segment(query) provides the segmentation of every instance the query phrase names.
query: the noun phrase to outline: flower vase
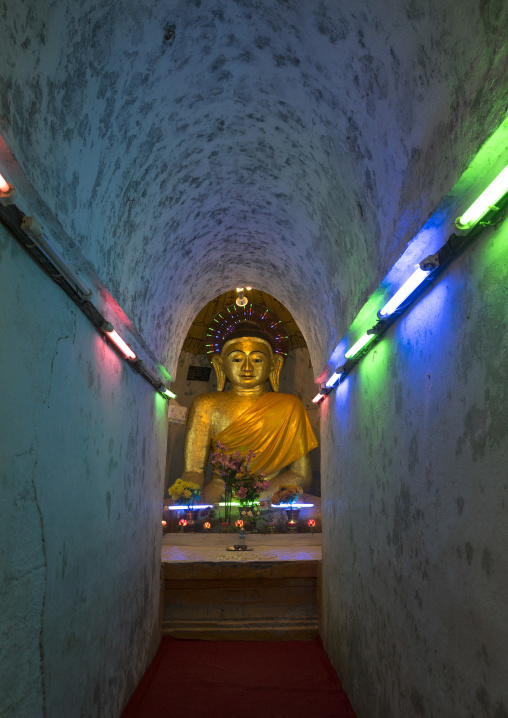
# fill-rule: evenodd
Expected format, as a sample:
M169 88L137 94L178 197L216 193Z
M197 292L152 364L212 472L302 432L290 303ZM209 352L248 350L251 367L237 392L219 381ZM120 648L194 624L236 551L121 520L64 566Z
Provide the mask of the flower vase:
M225 487L225 507L224 511L225 515L225 522L229 524L230 523L231 515L232 489L231 487Z

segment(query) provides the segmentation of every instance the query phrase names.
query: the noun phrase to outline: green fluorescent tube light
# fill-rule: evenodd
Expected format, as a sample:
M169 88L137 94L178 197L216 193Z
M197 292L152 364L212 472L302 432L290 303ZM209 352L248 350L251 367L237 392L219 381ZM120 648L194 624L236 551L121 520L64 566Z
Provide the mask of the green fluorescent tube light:
M345 354L345 358L352 358L372 340L376 335L374 334L365 333Z
M232 502L228 503L224 502L219 502L219 506L221 507L229 505L230 506L239 507L243 505L238 502ZM258 501L253 501L253 505L259 505L260 503L259 499Z
M492 207L508 192L508 165L504 169L467 210L462 216L457 218L455 223L458 228L462 230L471 229L488 211Z
M168 389L163 389L165 390L161 391L162 395L170 399L174 399L176 398L176 394L172 392Z

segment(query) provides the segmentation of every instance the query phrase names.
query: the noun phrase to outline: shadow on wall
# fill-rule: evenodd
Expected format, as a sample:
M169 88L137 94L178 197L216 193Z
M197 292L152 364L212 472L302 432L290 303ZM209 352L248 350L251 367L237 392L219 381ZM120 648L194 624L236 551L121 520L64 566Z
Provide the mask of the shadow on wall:
M280 392L296 395L303 402L308 414L313 429L319 441L320 417L320 408L311 402L316 390L309 353L306 347L290 351L280 377ZM171 388L177 395L177 401L180 405L189 408L196 395L217 391L216 375L212 370L209 381L188 379L189 367L198 367L209 368L210 364L206 356L182 351L180 355L175 380ZM183 452L186 426L170 423L168 429L167 462L163 499L167 498L167 489L183 473ZM320 480L320 446L310 453L313 479L311 494L321 495Z

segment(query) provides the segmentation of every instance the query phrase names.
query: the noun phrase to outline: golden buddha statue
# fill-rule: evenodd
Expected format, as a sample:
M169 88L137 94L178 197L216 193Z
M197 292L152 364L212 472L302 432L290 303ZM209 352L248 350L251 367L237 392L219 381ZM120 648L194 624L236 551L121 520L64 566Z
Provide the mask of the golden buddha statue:
M217 376L217 391L197 396L191 405L187 421L184 454L184 472L182 478L196 483L203 488L202 499L209 503L216 503L224 491L223 480L214 477L205 484L205 476L210 450L214 442L219 441L232 453L238 451L243 455L252 450L255 456L251 466L251 473L259 474L264 473L270 481L270 488L265 494L272 494L282 483L298 483L306 493L311 489L312 478L309 451L318 445L302 402L293 395L279 393L279 377L284 361L273 336L254 321L241 321L228 326L229 330L216 346L211 360ZM224 391L227 379L230 383L230 390ZM272 388L271 393L266 387L267 380Z

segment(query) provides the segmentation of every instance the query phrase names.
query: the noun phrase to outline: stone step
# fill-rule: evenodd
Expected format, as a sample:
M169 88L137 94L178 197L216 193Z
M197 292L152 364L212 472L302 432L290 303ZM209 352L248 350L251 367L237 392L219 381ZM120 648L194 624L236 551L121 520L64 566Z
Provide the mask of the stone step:
M175 619L163 622L162 632L175 638L207 640L246 640L251 641L304 640L311 640L319 634L318 619L314 618L287 620L262 618L245 620L196 620Z
M163 633L182 638L200 638L212 640L307 640L319 635L320 575L321 561L295 561L248 561L239 563L221 562L176 562L163 564L164 587L162 629Z

